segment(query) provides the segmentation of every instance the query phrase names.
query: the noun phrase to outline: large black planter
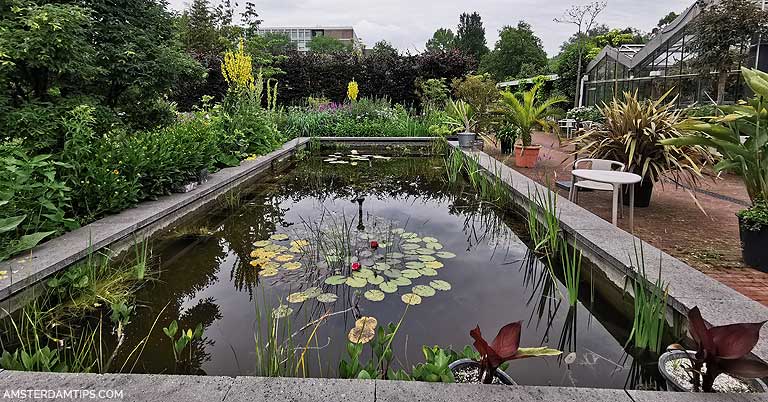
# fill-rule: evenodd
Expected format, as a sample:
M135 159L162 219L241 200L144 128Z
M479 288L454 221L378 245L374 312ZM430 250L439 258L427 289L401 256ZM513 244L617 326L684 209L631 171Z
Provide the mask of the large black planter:
M744 224L742 218L739 218L740 237L741 241L743 260L745 264L756 268L764 272L768 272L768 226L762 224L758 230L752 230L752 228Z
M649 207L653 190L653 184L652 180L646 178L639 183L634 184L635 199L634 200L634 206L641 208ZM622 190L623 192L623 204L629 207L630 201L629 186L625 185Z
M503 154L511 154L512 152L513 146L513 142L511 138L503 138L500 140L501 152Z

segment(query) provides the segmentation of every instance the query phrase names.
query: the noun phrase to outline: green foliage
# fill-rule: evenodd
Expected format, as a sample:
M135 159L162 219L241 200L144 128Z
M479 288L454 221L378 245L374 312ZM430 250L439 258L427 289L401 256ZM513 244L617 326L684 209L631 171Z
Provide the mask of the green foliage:
M349 52L352 48L338 39L322 35L313 37L307 44L307 48L312 52L322 54L333 53Z
M475 110L478 123L478 130L484 134L491 131L496 121L495 109L497 108L497 103L500 98L500 93L495 82L489 74L480 74L478 75L468 75L462 78L457 78L452 81L452 85L454 93L457 98L466 102Z
M24 371L47 372L68 372L67 366L59 360L58 350L46 346L36 350L30 355L26 350L17 350L12 353L4 350L1 358L0 356L0 367L7 370Z
M447 119L444 123L456 131L469 132L467 133L473 132L478 123L476 116L475 109L469 104L461 100L456 101L450 100L446 107L446 115Z
M647 349L655 353L659 353L663 350L661 344L666 324L666 316L668 292L668 286L662 281L661 276L662 267L660 257L658 277L654 283L649 283L646 273L643 247L641 243L639 249L634 243L635 251L633 266L640 276L632 281L634 294L634 316L633 327L628 339L628 343L634 340L635 347L639 349Z
M455 47L471 56L477 64L489 51L485 36L485 31L480 14L476 12L470 13L461 13L460 20L455 39Z
M456 41L455 36L452 30L444 28L440 28L435 31L432 37L427 41L425 46L427 51L438 52L447 52L456 49Z
M580 122L585 121L590 121L600 123L604 121L604 117L600 110L597 106L581 106L569 110L566 114L566 118L576 120Z
M520 21L516 27L504 26L499 33L499 38L495 45L494 49L483 58L480 65L480 70L489 74L497 81L516 78L526 78L543 72L547 65L547 55L543 48L541 39L537 37L528 23Z
M759 231L768 226L768 202L762 200L755 203L748 209L740 211L738 215L742 220L742 225L752 231Z
M580 151L580 157L615 160L625 164L628 172L633 172L654 183L660 181L663 175L668 175L680 182L685 182L693 189L701 175L702 167L713 160L709 151L704 146L683 144L673 145L665 141L684 137L682 132L676 125L682 121L682 111L676 110L674 99L666 103L667 94L654 101L639 101L636 93L624 93L624 99L615 99L600 109L605 119L605 123L589 130L572 141Z
M202 339L203 333L203 327L200 323L195 327L194 332L192 329L182 330L177 339L176 335L179 329L177 321L174 319L168 327L164 327L163 330L164 334L170 339L172 346L173 353L175 361L178 362L183 358L182 354L187 346L196 339ZM190 360L192 351L190 347Z
M455 382L454 375L448 366L455 361L462 359L469 358L480 360L479 353L468 345L460 352L456 352L450 349L444 349L437 346L430 347L426 346L421 347L425 359L425 363L420 363L413 367L411 377L414 381L433 382L451 383Z
M673 21L680 15L673 11L671 11L666 15L659 20L656 26L660 28L664 27Z
M389 323L386 327L380 326L377 327L375 337L371 340L370 345L372 356L364 365L360 360L363 349L365 345L362 343L347 342L347 353L349 360L343 359L339 362L339 378L373 379L407 380L411 377L403 370L395 371L390 366L393 359L393 353L391 348L391 344L399 328L399 324Z
M415 83L417 94L423 109L425 110L442 109L446 103L449 97L449 91L445 79L430 78L425 80L419 77Z
M535 84L531 89L521 94L514 94L508 91L502 92L501 107L507 123L513 125L519 129L520 133L520 138L524 146L530 146L532 140L531 133L535 126L548 127L550 123L545 119L553 113L553 106L559 103L566 102L565 98L561 96L554 96L542 101L537 100L537 95L541 87L541 84Z

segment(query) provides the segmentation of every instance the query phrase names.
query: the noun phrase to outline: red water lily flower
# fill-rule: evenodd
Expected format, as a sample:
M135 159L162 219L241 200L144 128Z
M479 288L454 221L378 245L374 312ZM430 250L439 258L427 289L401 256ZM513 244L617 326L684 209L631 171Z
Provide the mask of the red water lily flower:
M359 262L355 262L351 264L351 269L354 271L359 271L361 268L361 264Z
M711 392L715 378L722 373L727 373L740 378L759 378L768 376L768 365L760 361L746 358L758 342L761 328L766 321L755 323L742 323L710 327L703 319L697 306L688 312L688 324L693 339L697 346L696 353L692 360L694 361L693 370L700 373L703 365L706 364L706 373L702 375L702 391ZM698 382L698 376L694 376L694 381Z
M370 247L373 249L377 249L379 246L378 242L376 241L370 241Z

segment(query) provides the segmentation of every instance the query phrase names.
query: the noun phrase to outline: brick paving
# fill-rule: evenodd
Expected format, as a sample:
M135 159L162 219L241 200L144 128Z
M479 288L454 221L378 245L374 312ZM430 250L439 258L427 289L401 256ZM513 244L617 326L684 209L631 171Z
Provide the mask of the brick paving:
M737 220L735 215L749 199L740 178L730 175L710 175L699 184L701 190L726 196L725 200L708 194L696 192L696 202L689 191L669 182L655 186L650 208L635 208L635 234L651 244L680 259L704 273L750 298L768 306L768 274L746 266L742 263ZM530 169L516 168L513 156L500 154L499 149L491 143L486 143L486 152L529 177L541 183L570 180L570 166L573 160L570 154L572 148L561 146L553 135L544 133L534 133L534 142L543 146L537 167ZM611 220L611 192L589 192L580 194L579 204L604 219ZM619 222L619 226L627 230L627 218ZM568 196L561 189L561 195Z

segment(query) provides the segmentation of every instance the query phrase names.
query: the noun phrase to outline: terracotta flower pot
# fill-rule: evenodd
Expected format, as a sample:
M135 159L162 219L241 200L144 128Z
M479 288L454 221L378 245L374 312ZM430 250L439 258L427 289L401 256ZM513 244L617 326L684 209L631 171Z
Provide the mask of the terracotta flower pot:
M514 148L515 154L515 162L517 167L527 168L531 168L535 167L539 154L541 147L540 145L523 146L519 144L515 144Z

